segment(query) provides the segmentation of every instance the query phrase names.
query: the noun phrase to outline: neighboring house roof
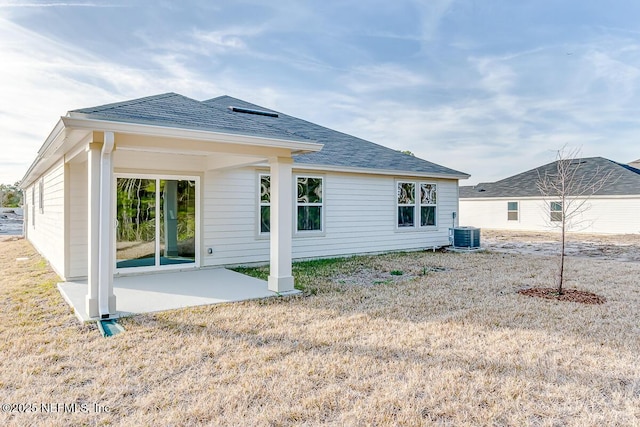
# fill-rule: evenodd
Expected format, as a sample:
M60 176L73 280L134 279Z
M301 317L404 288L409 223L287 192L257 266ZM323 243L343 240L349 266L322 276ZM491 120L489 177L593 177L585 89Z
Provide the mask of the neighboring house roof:
M629 163L629 165L635 168L640 168L640 159L638 159L634 161Z
M492 183L482 183L475 186L460 186L459 191L459 198L494 198L517 197L542 197L537 185L540 177L557 173L557 161ZM598 174L604 176L608 174L607 183L593 195L640 195L640 170L628 165L619 163L600 157L591 157L571 160L579 164L576 179L588 178Z
M202 102L207 105L214 108L219 112L230 111L230 107L236 107L273 113L273 115L250 115L252 120L283 130L298 137L307 138L316 142L324 144L323 149L318 152L294 156L295 163L352 168L360 168L450 176L455 176L461 178L468 178L468 174L439 165L374 143L369 141L340 132L291 116L228 96L221 96Z

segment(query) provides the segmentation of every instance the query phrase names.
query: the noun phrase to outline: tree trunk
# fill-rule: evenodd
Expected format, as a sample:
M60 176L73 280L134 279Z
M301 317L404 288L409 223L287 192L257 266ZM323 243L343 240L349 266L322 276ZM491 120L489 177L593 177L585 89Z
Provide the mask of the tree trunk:
M563 279L564 270L565 248L566 235L565 230L565 222L563 217L561 229L561 243L560 264L557 285L558 295L562 295ZM563 214L564 216L564 211Z

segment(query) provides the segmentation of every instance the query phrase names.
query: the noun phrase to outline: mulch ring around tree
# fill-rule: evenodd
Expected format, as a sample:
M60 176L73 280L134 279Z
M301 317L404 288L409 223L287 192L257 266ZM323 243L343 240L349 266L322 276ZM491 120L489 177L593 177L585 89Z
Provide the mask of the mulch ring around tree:
M557 288L541 288L537 287L533 288L523 289L518 291L519 294L535 297L580 303L585 304L602 304L606 302L606 298L590 292L572 289L564 289L562 295L558 295Z

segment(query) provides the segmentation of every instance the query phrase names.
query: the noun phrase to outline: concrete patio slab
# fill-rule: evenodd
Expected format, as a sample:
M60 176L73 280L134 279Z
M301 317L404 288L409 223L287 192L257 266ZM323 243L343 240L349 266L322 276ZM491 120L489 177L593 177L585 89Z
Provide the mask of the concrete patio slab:
M116 297L118 311L115 317L120 317L143 313L155 312L196 306L264 298L282 295L267 289L267 282L222 268L169 272L119 277L114 277L114 293ZM64 299L70 304L78 318L83 322L97 320L88 317L85 308L85 298L87 294L87 281L82 281L58 283L58 287ZM300 292L295 291L286 295Z

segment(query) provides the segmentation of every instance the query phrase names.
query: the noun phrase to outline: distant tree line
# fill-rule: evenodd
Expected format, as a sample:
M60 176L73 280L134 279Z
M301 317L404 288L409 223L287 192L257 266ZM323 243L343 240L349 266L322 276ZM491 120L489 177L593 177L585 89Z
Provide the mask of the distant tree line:
M20 207L22 204L22 191L19 187L19 182L12 184L0 184L0 207Z

